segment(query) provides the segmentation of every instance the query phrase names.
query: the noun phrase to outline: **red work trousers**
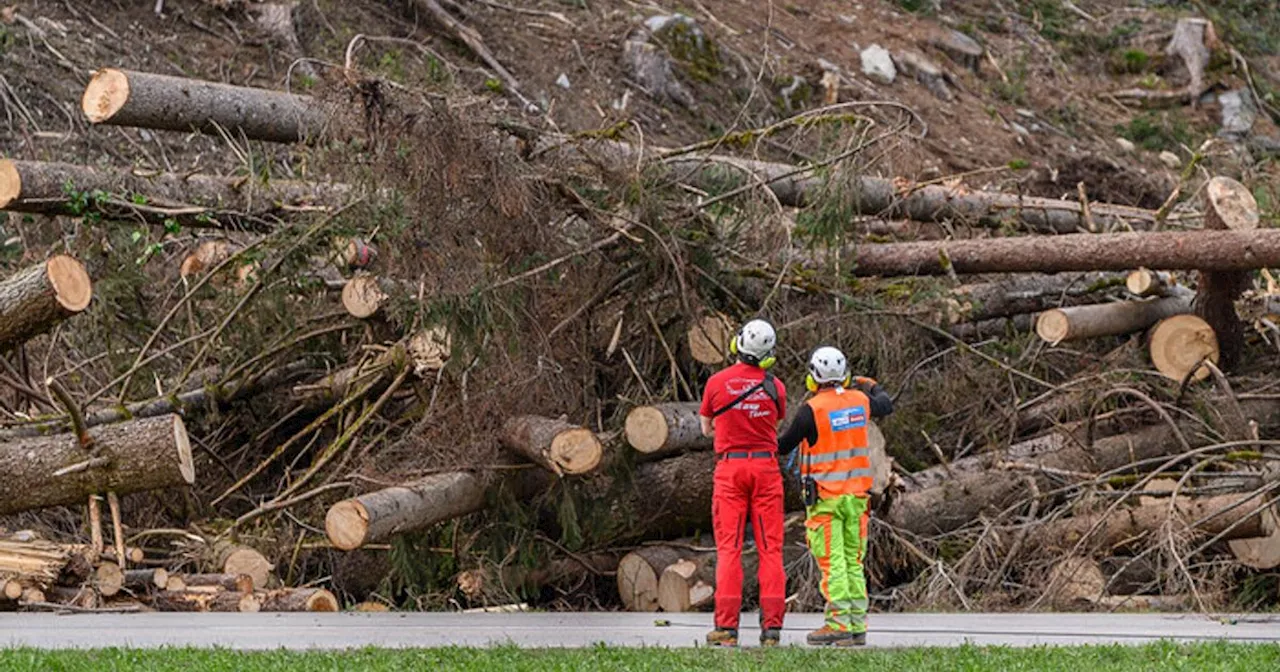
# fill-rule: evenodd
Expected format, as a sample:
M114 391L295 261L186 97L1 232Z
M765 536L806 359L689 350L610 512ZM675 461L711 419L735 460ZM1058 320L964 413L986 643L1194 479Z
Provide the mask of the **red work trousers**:
M784 620L786 588L782 549L783 539L784 495L782 478L776 456L771 453L769 457L756 457L741 459L721 459L715 469L713 499L713 525L717 552L715 602L715 624L717 628L736 629L739 622L742 600L743 571L741 562L746 522L750 519L758 555L758 577L760 592L761 628L781 628Z

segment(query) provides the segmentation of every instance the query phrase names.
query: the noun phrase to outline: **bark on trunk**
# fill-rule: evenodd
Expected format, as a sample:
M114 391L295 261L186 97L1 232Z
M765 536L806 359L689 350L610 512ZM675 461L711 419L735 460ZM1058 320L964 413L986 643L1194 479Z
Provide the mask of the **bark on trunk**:
M1078 306L1049 310L1040 314L1036 321L1036 332L1041 339L1054 346L1061 342L1125 334L1143 330L1167 317L1191 312L1193 295L1189 290L1177 296L1144 300L1136 300Z
M586 576L615 574L619 564L620 555L612 552L600 552L555 559L541 566L530 567L510 565L498 569L480 568L460 572L456 581L459 589L472 603L505 604L535 595L546 586L569 587L579 585Z
M150 597L151 606L160 612L218 612L253 613L261 610L261 599L251 593L224 591L184 591L166 590L157 592Z
M335 596L328 590L317 588L305 589L284 589L268 592L261 597L262 612L335 612L339 610L338 602Z
M409 362L406 346L402 343L397 343L369 361L336 371L313 383L295 386L292 391L299 404L312 411L330 407L372 383L365 396L375 396L381 394Z
M967 458L912 474L906 479L913 489L894 498L887 520L896 526L918 534L929 535L951 532L977 520L980 515L995 513L1021 500L1027 495L1025 481L1019 474L1032 475L1042 492L1052 488L1053 483L1046 474L1027 468L1003 470L994 476L989 470L1002 463L1044 470L1096 473L1111 471L1140 460L1169 456L1183 450L1172 428L1162 423L1094 441L1091 447L1083 444L1083 431L1076 436L1053 434L1015 444L1006 451ZM1270 401L1242 400L1240 406L1246 418L1257 421L1261 432L1275 431L1280 425L1280 405ZM1178 423L1184 437L1193 437L1200 425L1184 420Z
M185 78L109 68L104 68L95 73L86 87L82 99L82 111L90 123L186 132L195 131L220 137L224 131L233 138L246 137L252 140L287 143L317 140L326 128L332 111L311 97L271 90L243 87Z
M1201 365L1205 359L1217 363L1220 355L1218 339L1214 329L1203 319L1194 315L1187 314L1173 316L1160 321L1152 330L1149 340L1149 350L1152 362L1158 371L1170 379L1181 382L1190 375L1196 380L1203 380L1211 374L1209 367Z
M702 435L698 402L672 402L632 408L625 419L625 434L628 444L647 457L656 458L674 455L684 451L710 449L713 445L713 439Z
M121 494L189 485L196 481L191 449L183 421L178 415L167 415L94 428L89 431L100 457L106 458L107 463L56 476L54 472L85 462L90 457L71 434L16 440L0 445L0 494L0 514L83 502L87 495L111 491Z
M248 574L220 573L222 574L190 574L180 575L186 587L215 587L234 592L247 593L252 592L255 588L255 579Z
M1112 550L1141 543L1155 535L1162 535L1166 524L1172 523L1171 533L1183 533L1192 524L1199 523L1194 529L1210 536L1225 532L1224 540L1264 537L1267 533L1264 512L1257 509L1267 500L1245 494L1226 494L1209 497L1178 497L1170 517L1170 501L1166 498L1153 498L1147 503L1131 508L1121 507L1107 515L1102 511L1080 514L1043 524L1029 538L1039 549L1051 552L1068 552L1093 529L1082 548L1088 550Z
M383 540L400 533L427 527L438 522L455 518L480 510L484 504L484 489L480 480L467 471L432 475L408 484L388 488L339 502L329 509L325 523L327 536L334 546L342 550L353 550L365 544Z
M1059 306L1068 298L1094 295L1117 287L1125 280L1122 273L1067 273L1055 275L1036 274L1011 278L1003 281L966 285L953 289L946 302L947 322L954 324L960 322L972 322L1036 312Z
M124 574L123 587L136 592L162 590L166 588L170 577L166 569L161 568L127 570Z
M267 390L294 382L299 376L312 370L304 360L283 366L251 379L240 379L221 385L209 385L176 395L159 397L154 399L129 404L124 407L111 407L84 414L85 425L89 427L122 423L135 418L151 418L176 413L194 413L213 408L220 408ZM47 436L56 433L70 431L70 422L65 419L37 421L30 424L0 429L0 441L14 441L18 439Z
M114 218L142 220L157 224L172 219L192 228L237 228L264 229L263 218L300 210L330 209L352 198L355 192L347 185L275 180L266 183L254 178L172 173L139 174L131 171L103 170L73 164L0 159L0 210L49 215L81 215L88 211L95 211Z
M697 186L722 188L725 183L762 182L784 206L805 207L834 189L860 214L891 218L967 224L995 228L1016 222L1035 232L1066 233L1089 230L1089 223L1080 202L988 192L967 192L934 185L902 193L891 179L835 172L828 185L826 180L808 173L786 177L797 170L797 166L730 157L695 154L667 159L664 163L670 175ZM641 157L641 150L629 144L607 140L587 140L548 136L533 143L529 156L551 154L604 166L607 170L631 172ZM1091 202L1089 209L1095 223L1106 228L1124 225L1137 229L1149 228L1156 218L1152 210ZM654 147L645 154L651 160L658 160L664 149Z
M1221 270L1206 267L1201 269L1194 312L1211 327L1217 338L1219 353L1219 365L1225 371L1232 371L1239 363L1244 347L1244 325L1236 314L1234 303L1244 292L1252 287L1252 280L1248 272ZM1245 186L1234 180L1224 177L1213 177L1204 189L1204 228L1213 230L1252 231L1259 227L1259 211L1255 198Z
M84 310L90 303L92 291L89 276L80 262L70 256L56 255L43 262L26 268L0 282L0 351L10 349L37 335L44 333L65 319Z
M859 246L855 254L853 273L860 276L927 275L1014 272L1050 272L1104 270L1123 270L1141 265L1176 270L1195 269L1221 271L1243 271L1280 265L1280 231L1265 229L1252 231L1216 231L1208 230L997 238L953 241L898 243Z
M992 338L1006 338L1033 331L1036 315L1028 313L1012 316L988 319L976 322L967 322L951 325L947 330L955 337L968 342L972 342Z
M558 475L568 474L573 475L591 472L601 464L603 453L602 444L592 431L561 420L529 415L510 418L504 424L502 432L502 443L522 457Z
M631 483L624 486L621 492L612 497L611 506L619 534L633 538L672 538L709 528L716 456L711 451L698 451L640 465L634 471Z

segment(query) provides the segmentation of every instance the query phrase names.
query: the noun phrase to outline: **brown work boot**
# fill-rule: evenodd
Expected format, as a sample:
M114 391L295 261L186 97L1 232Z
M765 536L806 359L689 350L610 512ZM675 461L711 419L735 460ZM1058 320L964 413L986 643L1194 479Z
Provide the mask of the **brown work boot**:
M781 633L781 628L766 628L761 631L760 640L761 647L775 647L780 645Z
M814 646L837 646L841 647L852 646L865 646L865 633L856 633L834 629L827 625L824 626L808 634L806 638L807 643Z
M709 646L714 646L733 647L738 645L738 634L737 629L720 628L718 627L706 635L706 641Z

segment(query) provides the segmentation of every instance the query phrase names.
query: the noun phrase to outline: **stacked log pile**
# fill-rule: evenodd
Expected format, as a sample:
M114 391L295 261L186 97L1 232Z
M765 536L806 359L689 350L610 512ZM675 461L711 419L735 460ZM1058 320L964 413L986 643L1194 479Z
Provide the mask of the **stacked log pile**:
M90 264L60 251L26 259L0 283L0 384L0 515L62 507L88 538L62 544L33 539L0 542L1 605L34 608L184 611L328 611L373 595L313 586L337 564L382 554L418 569L397 574L432 583L397 597L441 595L479 605L536 594L554 601L587 587L607 586L608 604L639 611L710 609L715 589L715 556L708 544L716 455L700 427L698 400L706 377L728 362L735 327L761 310L781 327L779 377L789 384L788 421L803 401L803 361L812 345L837 341L861 368L917 351L919 360L873 375L898 392L900 413L871 425L876 505L869 567L873 578L941 602L991 594L1026 603L1109 605L1118 596L1152 599L1195 593L1209 574L1184 569L1193 555L1262 571L1280 565L1270 433L1280 429L1280 409L1268 387L1242 375L1254 348L1247 327L1264 328L1275 314L1270 287L1253 287L1253 271L1280 265L1280 234L1259 225L1258 207L1246 186L1222 176L1208 180L1191 216L1204 224L1162 231L1168 212L902 181L707 153L702 148L664 149L599 138L521 137L522 158L500 145L450 145L466 126L423 129L422 120L455 123L448 110L411 115L396 143L370 141L362 164L387 170L373 190L350 180L260 180L8 160L0 162L0 208L23 214L164 227L153 246L124 260L114 247ZM230 136L316 152L339 109L310 97L104 68L91 79L81 106L90 123ZM821 208L838 182L842 216L872 217L897 236L924 221L937 230L912 242L872 242L862 221L848 223L857 245L789 243L779 255L745 258L727 234L697 215L662 223L621 197L604 208L561 181L590 174L599 193L628 193L638 165L678 198L699 194L690 211L758 196L777 214ZM124 340L66 332L99 328L124 306L145 312L144 330ZM901 279L918 295L903 310L872 309ZM802 540L790 539L785 552L795 581L813 569ZM929 396L949 376L973 381L963 400ZM1111 348L1083 366L1062 364L1059 352ZM135 555L125 544L155 535L172 545ZM1127 366L1158 374L1122 384L1107 375ZM194 240L173 235L174 226L228 229ZM873 320L895 321L867 341L850 334ZM794 475L787 470L788 509L800 512ZM106 499L114 548L103 543L102 498ZM477 168L476 146L503 156ZM194 511L214 514L217 525L190 522ZM726 172L748 183L724 188Z

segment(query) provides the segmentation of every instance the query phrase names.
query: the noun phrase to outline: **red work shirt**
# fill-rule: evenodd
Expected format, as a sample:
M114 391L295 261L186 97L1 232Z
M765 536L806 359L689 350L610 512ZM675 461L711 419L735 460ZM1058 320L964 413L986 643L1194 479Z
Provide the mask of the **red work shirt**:
M786 407L786 391L783 382L775 377L778 399L777 405L762 387L731 409L714 418L714 446L717 453L731 450L776 450L777 427ZM700 415L710 418L714 412L726 406L763 379L765 371L758 367L739 362L711 376L707 383L703 394Z

